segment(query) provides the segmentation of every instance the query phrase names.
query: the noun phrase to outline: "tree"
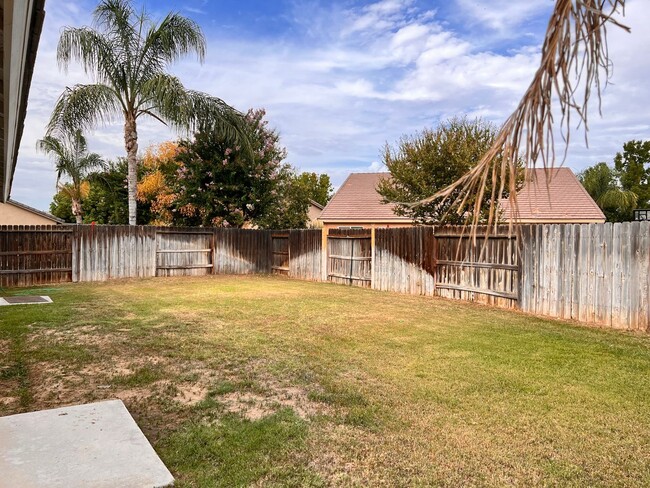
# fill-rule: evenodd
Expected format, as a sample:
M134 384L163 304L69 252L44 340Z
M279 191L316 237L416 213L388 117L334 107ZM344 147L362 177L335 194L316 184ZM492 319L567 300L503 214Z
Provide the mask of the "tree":
M232 144L228 138L215 131L199 131L192 140L180 140L177 155L172 159L162 163L158 169L164 176L164 181L150 183L157 189L154 195L149 194L147 198L152 198L152 212L174 225L195 226L238 227L255 224L270 211L278 197L279 179L290 168L282 162L286 157L286 150L279 145L279 136L268 127L268 122L264 120L265 110L249 110L245 118L248 129L247 136L251 151L244 151L241 146Z
M116 161L111 161L103 171L94 173L89 176L90 190L88 195L84 202L86 214L84 219L85 223L92 223L118 225L124 225L129 223L127 192L127 184L128 164L125 158L120 158ZM137 221L149 225L152 217L149 203L145 202L137 206ZM138 165L138 177L142 179L144 171L142 165Z
M618 222L630 220L631 212L636 208L637 202L637 195L632 191L622 189L614 171L606 163L601 162L581 172L578 177L584 187L590 195L602 210L608 221Z
M384 203L394 202L397 215L407 216L422 224L445 223L459 224L472 217L470 214L459 214L455 212L455 194L443 201L430 201L421 205L412 206L409 202L420 201L445 188L473 168L493 143L497 129L491 124L479 119L472 121L465 118L453 118L437 126L435 130L427 129L413 136L406 136L401 139L396 148L386 144L383 153L383 161L392 176L379 184L378 191L383 198ZM480 211L484 212L490 204L488 191L479 206ZM474 207L467 205L471 211Z
M66 27L60 37L57 53L58 64L66 70L72 61L79 62L87 74L94 78L94 83L79 85L66 89L57 101L48 126L49 133L61 128L72 130L91 127L121 117L124 121L124 139L128 165L128 194L129 224L136 225L136 202L138 141L137 122L142 117L149 117L180 130L214 130L234 140L246 149L248 145L242 132L241 114L220 99L184 87L179 79L166 72L168 65L189 54L195 53L200 61L204 59L206 47L205 37L197 23L176 13L170 13L157 25L144 10L137 12L128 0L102 0L94 11L94 27Z
M72 212L72 201L68 192L64 191L63 189L59 189L53 198L53 200L50 205L50 213L68 223L76 223L76 218Z
M645 141L631 140L624 144L622 153L617 153L614 159L614 165L623 190L636 194L638 198L637 204L639 208L650 208L650 141Z
M77 224L81 224L83 220L82 200L87 195L87 188L84 184L88 176L92 171L102 167L104 163L99 155L95 153L88 153L87 141L79 129L78 130L70 134L64 133L57 137L50 134L37 142L37 148L55 160L57 175L57 187L59 191L67 194L71 202L71 209ZM68 184L61 184L62 178L71 180Z
M326 174L317 174L313 172L303 172L296 176L296 180L298 185L303 188L307 195L307 198L325 206L331 198L333 193L333 188L329 176Z

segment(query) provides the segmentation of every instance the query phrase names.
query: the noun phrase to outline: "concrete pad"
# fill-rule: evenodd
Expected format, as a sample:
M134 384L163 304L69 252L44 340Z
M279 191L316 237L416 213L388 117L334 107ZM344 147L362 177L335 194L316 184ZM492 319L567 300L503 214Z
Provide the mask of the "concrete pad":
M52 299L48 296L44 296L20 295L22 296L0 297L0 306L16 305L37 304L52 303Z
M106 488L152 488L172 486L174 480L120 399L102 402L15 415L0 418L0 488L79 488L83 487Z

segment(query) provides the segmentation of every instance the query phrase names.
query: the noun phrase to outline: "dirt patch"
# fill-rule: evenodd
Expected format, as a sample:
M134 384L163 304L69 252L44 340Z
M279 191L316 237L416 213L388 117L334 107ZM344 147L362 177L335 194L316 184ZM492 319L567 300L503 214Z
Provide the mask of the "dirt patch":
M115 341L116 337L108 332L101 330L96 326L84 325L71 327L65 329L43 328L42 327L36 328L29 338L29 343L39 345L46 341L53 344L89 346L94 346L100 348L105 348L111 345Z
M206 398L208 392L208 388L199 384L193 384L189 385L177 385L178 394L175 396L175 400L182 404L187 405L192 405L196 404Z
M10 341L6 339L0 339L0 357L6 357L9 353L11 341Z
M303 389L295 387L282 387L275 383L266 383L264 387L264 393L238 392L226 393L218 397L219 402L223 404L227 412L239 414L250 420L258 420L274 413L283 408L290 408L303 419L307 419L316 415L326 413L327 407L326 405L309 400L306 393Z

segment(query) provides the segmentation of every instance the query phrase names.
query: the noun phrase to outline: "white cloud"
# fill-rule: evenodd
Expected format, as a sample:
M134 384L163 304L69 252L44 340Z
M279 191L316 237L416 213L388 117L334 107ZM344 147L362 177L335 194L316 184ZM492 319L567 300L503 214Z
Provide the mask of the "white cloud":
M523 95L538 62L540 46L517 42L508 49L492 50L485 48L483 39L450 28L439 13L418 11L412 1L385 0L357 10L341 10L333 3L310 11L306 2L293 11L293 20L310 42L282 40L245 40L208 33L208 56L203 67L191 59L173 68L187 86L217 95L243 111L250 107L265 107L271 124L276 127L289 151L289 161L303 170L328 172L337 186L350 171L367 171L377 166L383 144L457 114L480 116L501 124ZM598 117L596 105L592 106L590 149L585 149L582 137L574 136L567 164L577 170L600 160L610 160L623 143L632 138L648 138L650 115L639 107L650 107L650 95L646 81L650 76L650 59L641 55L650 43L650 4L641 0L628 0L626 22L633 26L632 36L610 27L610 51L615 64L613 84L606 89L603 100L604 120ZM63 0L48 0L46 21L40 47L12 197L45 209L54 190L53 164L35 152L35 141L41 137L54 102L65 86L87 80L78 69L62 75L56 67L55 48L61 26L88 24L88 11L72 11ZM499 0L499 13L509 19L484 20L489 25L510 33L550 3L546 1L508 2ZM90 133L91 149L113 158L124 153L122 129L119 124ZM155 121L140 125L140 148L171 138L174 134ZM457 0L468 4L467 22L478 23L481 17L472 6L488 4Z

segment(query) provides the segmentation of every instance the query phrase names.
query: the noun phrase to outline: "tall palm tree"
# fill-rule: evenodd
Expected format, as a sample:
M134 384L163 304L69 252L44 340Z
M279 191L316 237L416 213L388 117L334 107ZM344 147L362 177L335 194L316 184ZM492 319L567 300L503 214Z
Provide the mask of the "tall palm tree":
M87 180L88 176L94 171L103 167L105 163L97 153L88 153L87 142L81 131L77 130L73 133L57 137L50 134L37 142L37 148L55 160L57 175L57 189L67 194L72 200L72 212L76 219L76 224L81 224L83 220L82 199L87 195L89 186ZM69 182L62 184L61 179L69 179Z
M613 171L606 163L601 162L585 170L579 174L579 178L584 187L600 208L604 211L611 210L615 212L606 212L609 219L613 217L622 217L626 215L630 215L637 205L638 198L637 194L632 191L624 190L618 185L617 180Z
M138 119L147 116L179 130L213 129L239 141L243 147L248 148L242 114L218 98L185 88L179 79L166 72L168 66L183 56L194 53L202 63L205 55L206 39L197 23L176 13L170 13L159 23L155 23L144 10L137 13L129 0L102 0L93 13L93 27L66 27L60 37L57 54L59 65L66 71L72 61L77 61L94 80L93 84L82 84L66 89L58 99L48 126L48 133L62 128L67 131L90 128L120 118L124 123L124 139L128 163L128 190L129 224L136 225L136 205L138 133L137 128Z

